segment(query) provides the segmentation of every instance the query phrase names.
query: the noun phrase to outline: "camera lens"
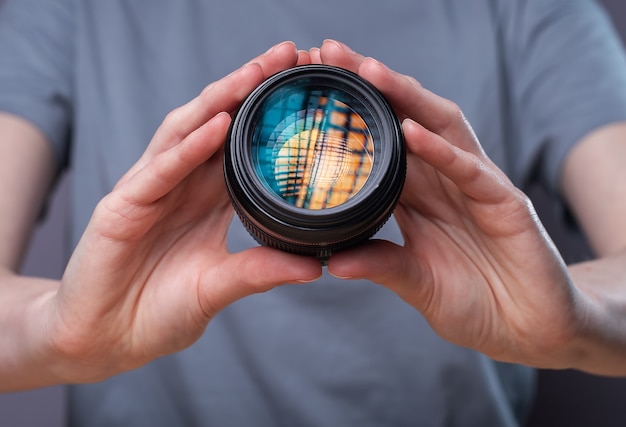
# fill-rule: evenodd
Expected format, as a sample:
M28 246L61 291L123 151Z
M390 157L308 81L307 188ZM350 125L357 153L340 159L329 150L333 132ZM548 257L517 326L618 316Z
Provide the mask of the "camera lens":
M243 103L233 121L225 149L224 168L227 188L235 209L245 227L259 243L293 253L315 256L324 263L333 252L369 239L389 218L402 190L406 169L405 147L398 119L386 100L373 86L352 72L340 68L323 65L306 65L283 71L269 78L253 91Z

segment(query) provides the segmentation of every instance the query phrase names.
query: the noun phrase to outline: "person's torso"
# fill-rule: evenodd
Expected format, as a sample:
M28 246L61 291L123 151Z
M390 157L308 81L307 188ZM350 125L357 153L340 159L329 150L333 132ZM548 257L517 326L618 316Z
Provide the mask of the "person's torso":
M327 277L317 283L301 287L285 287L240 301L219 314L200 341L184 352L155 361L149 366L95 385L74 387L70 394L72 426L410 426L515 426L515 411L522 413L528 404L533 381L529 369L499 365L478 354L444 342L434 334L418 313L389 291L367 282L343 282ZM281 40L293 40L302 49L320 45L326 37L340 40L363 54L377 58L398 71L414 76L426 87L460 104L492 158L505 167L503 101L498 41L489 1L408 0L378 1L349 0L308 2L279 0L214 2L208 1L96 0L78 2L75 59L75 117L71 161L74 175L82 177L73 181L74 239L85 226L96 203L140 156L165 114L198 94L208 83L221 78ZM236 219L229 235L229 247L236 251L255 244ZM402 242L393 220L378 236Z

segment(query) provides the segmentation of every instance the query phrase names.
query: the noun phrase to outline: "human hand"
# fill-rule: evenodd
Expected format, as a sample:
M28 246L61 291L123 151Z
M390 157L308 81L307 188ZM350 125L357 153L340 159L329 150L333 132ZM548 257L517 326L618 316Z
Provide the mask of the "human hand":
M364 57L337 42L327 40L321 48L311 50L311 60L350 69L375 85L390 101L402 121L408 152L407 178L402 196L394 213L405 241L403 246L376 240L333 256L328 263L329 272L341 278L366 278L389 288L421 312L436 332L451 342L478 350L496 359L548 367L557 359L561 365L570 355L553 356L568 346L573 337L578 294L572 284L565 265L539 220L529 200L486 155L457 105L426 90L414 79L394 72L373 59Z
M245 296L269 290L280 284L312 281L322 273L318 261L261 247L234 254L227 252L226 235L233 213L223 180L222 149L230 122L230 114L258 84L276 72L308 61L308 54L296 51L294 44L286 42L276 46L230 75L210 85L196 98L169 114L157 131L142 157L98 205L86 230L69 262L58 291L47 303L52 309L45 319L45 329L58 357L57 374L65 382L80 382L96 380L137 367L159 356L183 349L200 337L208 323L223 307Z

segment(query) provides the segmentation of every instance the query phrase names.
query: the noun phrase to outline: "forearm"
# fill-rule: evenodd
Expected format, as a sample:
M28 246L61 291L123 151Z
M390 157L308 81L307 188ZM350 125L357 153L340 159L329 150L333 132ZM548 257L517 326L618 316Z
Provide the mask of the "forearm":
M0 271L0 300L3 306L0 315L0 392L21 390L45 386L64 382L57 375L58 360L48 335L47 322L50 317L51 301L58 287L58 282L50 280L22 277L7 271Z
M622 376L626 374L626 249L614 255L603 257L599 259L569 266L570 273L577 287L582 292L581 306L575 309L580 313L578 331L572 349L574 364L573 368L596 374Z

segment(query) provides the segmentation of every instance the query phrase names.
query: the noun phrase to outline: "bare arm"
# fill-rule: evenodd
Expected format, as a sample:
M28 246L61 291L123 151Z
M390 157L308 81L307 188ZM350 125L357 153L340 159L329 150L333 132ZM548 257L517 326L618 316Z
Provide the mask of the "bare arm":
M19 118L8 114L0 114L0 192L3 196L0 200L0 258L0 299L2 306L0 313L0 323L4 332L0 336L2 351L0 355L0 378L3 371L20 372L19 366L23 364L36 366L45 344L32 339L34 331L29 328L37 322L37 308L50 292L54 291L58 286L58 282L31 278L24 278L17 275L30 234L43 203L46 192L51 184L54 168L53 155L45 138L36 128ZM33 382L31 377L42 374L37 369L25 371L23 379L26 383Z
M579 143L568 157L563 168L562 187L566 198L598 255L598 259L570 266L570 273L577 286L587 296L590 303L581 331L581 349L578 368L594 373L626 375L626 365L624 355L626 351L626 168L624 163L626 159L626 123L619 123L604 127L592 133Z
M0 265L8 270L17 271L21 262L30 233L37 216L41 209L45 195L51 184L54 171L54 165L53 154L44 136L33 126L20 118L4 113L0 113L0 180L0 192L3 196L0 200L0 216L4 219L0 223L0 241L7 243L0 246Z

